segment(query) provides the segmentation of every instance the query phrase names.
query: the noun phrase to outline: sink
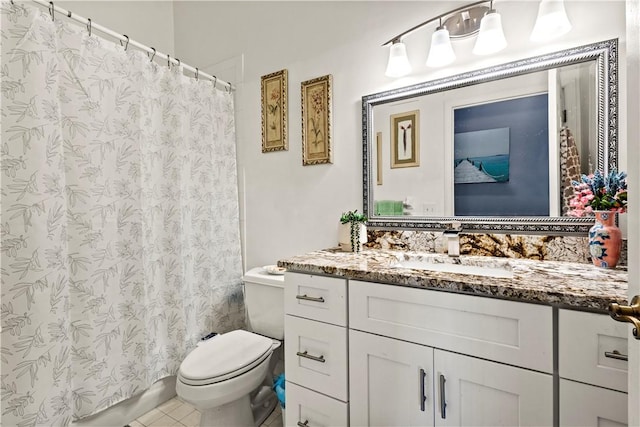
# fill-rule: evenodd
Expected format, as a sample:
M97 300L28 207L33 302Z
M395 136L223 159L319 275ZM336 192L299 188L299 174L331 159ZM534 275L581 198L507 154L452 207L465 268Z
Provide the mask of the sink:
M512 267L506 262L493 262L484 264L476 259L472 260L463 258L455 258L432 256L434 257L421 257L418 259L408 259L400 260L391 266L393 268L399 268L423 270L437 272L472 275L489 277L504 278L514 278Z

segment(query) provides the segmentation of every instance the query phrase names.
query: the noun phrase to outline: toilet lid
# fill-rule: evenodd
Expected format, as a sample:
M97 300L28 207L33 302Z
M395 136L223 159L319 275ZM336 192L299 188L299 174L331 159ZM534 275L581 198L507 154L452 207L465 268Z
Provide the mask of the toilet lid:
M253 367L257 361L261 361L270 353L273 341L266 337L242 330L236 330L215 337L201 344L188 355L182 363L179 370L179 376L187 382L195 385L205 382L212 382L211 380L220 377L232 377L236 371L246 371L248 367Z

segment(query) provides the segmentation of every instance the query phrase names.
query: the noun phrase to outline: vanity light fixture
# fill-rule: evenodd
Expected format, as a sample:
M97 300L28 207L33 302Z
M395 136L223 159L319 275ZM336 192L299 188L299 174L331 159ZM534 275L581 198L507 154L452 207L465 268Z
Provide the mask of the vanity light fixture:
M572 27L568 19L564 5L564 0L541 0L538 11L537 19L530 37L531 41L546 41L560 36L567 33Z
M478 35L472 52L477 55L486 55L498 52L508 45L503 31L501 15L493 7L493 0L482 0L454 9L423 22L407 30L383 44L383 46L391 46L387 68L385 74L390 77L400 77L411 73L411 68L403 38L409 34L432 22L439 21L438 26L432 35L429 53L427 59L426 65L430 67L442 67L454 61L456 57L451 44L452 39ZM571 26L566 15L563 0L541 0L534 30L531 36L532 41L547 40L564 34L570 30ZM489 8L484 4L490 3Z
M404 43L401 41L403 37L428 24L436 21L440 22L432 36L426 65L430 67L439 67L447 65L454 61L456 57L450 40L479 34L474 53L479 55L493 53L503 49L507 44L502 30L501 17L493 7L493 0L482 0L454 9L423 22L404 32L383 44L383 46L391 45L386 75L392 77L404 76L411 71ZM491 3L491 7L483 6L487 3Z

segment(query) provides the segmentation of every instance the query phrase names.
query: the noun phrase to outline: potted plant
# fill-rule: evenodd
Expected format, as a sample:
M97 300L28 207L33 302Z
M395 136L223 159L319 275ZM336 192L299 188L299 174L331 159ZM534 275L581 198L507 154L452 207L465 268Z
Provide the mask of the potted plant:
M354 210L343 213L340 218L339 239L339 246L343 251L352 252L360 252L363 244L367 242L367 234L365 222L367 221L367 216Z

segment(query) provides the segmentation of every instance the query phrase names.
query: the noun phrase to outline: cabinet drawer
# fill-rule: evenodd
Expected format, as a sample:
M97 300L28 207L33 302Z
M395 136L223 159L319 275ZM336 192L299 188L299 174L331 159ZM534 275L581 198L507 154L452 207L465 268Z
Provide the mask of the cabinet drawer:
M349 322L350 328L444 349L549 373L553 373L553 343L552 310L550 306L537 305L413 288L355 281L349 281Z
M346 326L347 315L346 294L346 280L337 278L285 272L285 313L342 326Z
M347 402L347 333L345 328L337 326L287 315L285 319L285 369L287 380L297 384L331 396Z
M594 386L561 379L559 403L560 411L560 426L598 427L603 426L624 426L628 425L627 406L627 394Z
M566 310L559 310L559 373L560 377L627 392L628 361L618 359L627 354L627 342L628 328L627 324L615 322L608 315Z
M286 426L297 427L302 424L311 427L348 426L348 416L347 403L342 402L299 386L293 383L287 381L286 388Z

